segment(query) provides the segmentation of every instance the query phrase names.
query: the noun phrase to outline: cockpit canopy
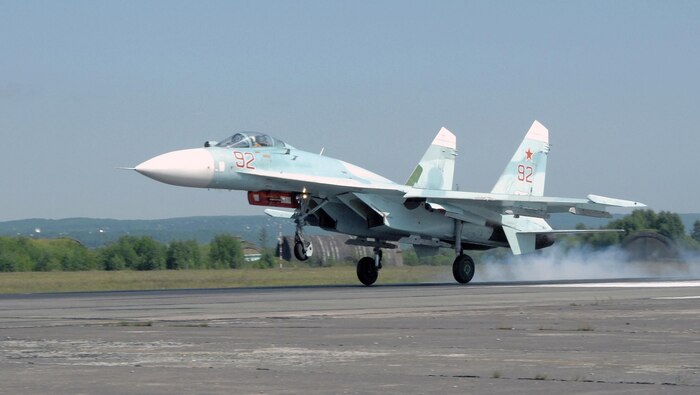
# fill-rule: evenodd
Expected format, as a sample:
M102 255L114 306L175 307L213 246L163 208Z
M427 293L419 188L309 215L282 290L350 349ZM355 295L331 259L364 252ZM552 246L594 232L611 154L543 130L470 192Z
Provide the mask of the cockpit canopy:
M217 147L230 148L244 148L265 147L269 147L292 148L282 141L274 138L266 134L255 132L240 132L216 144Z

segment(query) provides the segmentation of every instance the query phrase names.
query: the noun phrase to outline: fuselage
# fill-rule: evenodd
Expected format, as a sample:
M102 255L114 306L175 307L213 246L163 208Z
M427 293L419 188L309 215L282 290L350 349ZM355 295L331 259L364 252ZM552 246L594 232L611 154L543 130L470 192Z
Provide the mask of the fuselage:
M297 149L280 141L271 140L275 142L265 146L256 146L252 142L244 146L233 144L206 144L204 148L175 151L157 156L138 165L136 171L158 181L178 186L245 191L277 191L293 193L310 197L314 202L312 207L324 204L308 221L309 225L319 226L327 230L356 236L395 241L410 237L420 237L427 246L437 246L441 241L455 243L455 220L423 204L408 204L403 196L411 187L396 183L368 170L337 159ZM461 242L469 249L509 246L499 226L464 222L461 231Z

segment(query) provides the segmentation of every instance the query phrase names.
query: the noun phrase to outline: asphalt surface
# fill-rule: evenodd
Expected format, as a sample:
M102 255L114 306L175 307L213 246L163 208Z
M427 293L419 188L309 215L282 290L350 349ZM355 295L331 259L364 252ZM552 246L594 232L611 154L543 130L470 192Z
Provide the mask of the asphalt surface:
M137 394L378 393L530 393L700 394L700 281L646 281L628 280L616 282L568 282L477 284L466 286L443 284L360 287L311 287L12 295L0 295L0 392L10 394Z

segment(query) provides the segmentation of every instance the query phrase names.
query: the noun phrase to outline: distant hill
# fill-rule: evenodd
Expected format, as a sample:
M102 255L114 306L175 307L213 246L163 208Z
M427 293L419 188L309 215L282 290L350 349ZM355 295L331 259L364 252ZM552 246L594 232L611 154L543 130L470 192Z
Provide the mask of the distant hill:
M0 236L24 236L38 238L70 237L89 247L96 247L117 239L123 235L143 236L148 235L161 242L169 242L173 240L185 240L194 239L201 243L207 243L217 234L228 233L240 236L244 239L259 245L264 230L267 245L275 245L278 233L289 234L294 233L294 223L290 220L282 220L264 216L218 216L214 217L192 217L152 220L129 220L73 218L55 220L47 219L31 219L0 222ZM311 234L315 228L307 227Z
M30 219L0 222L0 236L22 236L38 238L49 238L66 237L74 239L89 247L97 247L127 234L137 236L148 235L161 242L165 243L174 240L185 240L194 239L201 243L208 243L216 234L227 233L237 235L248 241L259 244L264 234L267 246L273 246L276 242L278 234L293 235L295 228L293 221L262 216L213 216L211 217L191 217L151 220L129 220L73 218L55 220L47 219ZM579 222L593 229L608 223L607 219L592 218L563 214L555 214L548 220L554 229L573 229ZM700 218L700 214L680 214L688 232L692 229L693 223ZM328 233L316 227L305 227L305 232L313 235L326 234ZM614 220L623 216L615 215Z

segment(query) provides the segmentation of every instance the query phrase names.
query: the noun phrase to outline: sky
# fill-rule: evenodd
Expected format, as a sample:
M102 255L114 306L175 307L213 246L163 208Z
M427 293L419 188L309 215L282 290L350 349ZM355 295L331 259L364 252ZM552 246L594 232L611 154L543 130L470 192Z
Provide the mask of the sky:
M683 213L700 212L699 159L700 125L700 1L116 1L0 1L0 220L78 217L148 219L204 215L262 215L262 208L247 206L245 192L182 188L159 183L131 171L117 170L171 150L199 147L207 140L220 140L242 129L268 133L296 147L348 161L403 184L438 131L443 125L457 135L458 153L455 180L461 191L489 191L535 118L549 129L552 149L548 160L546 196L577 197L595 194L644 202L654 209Z

